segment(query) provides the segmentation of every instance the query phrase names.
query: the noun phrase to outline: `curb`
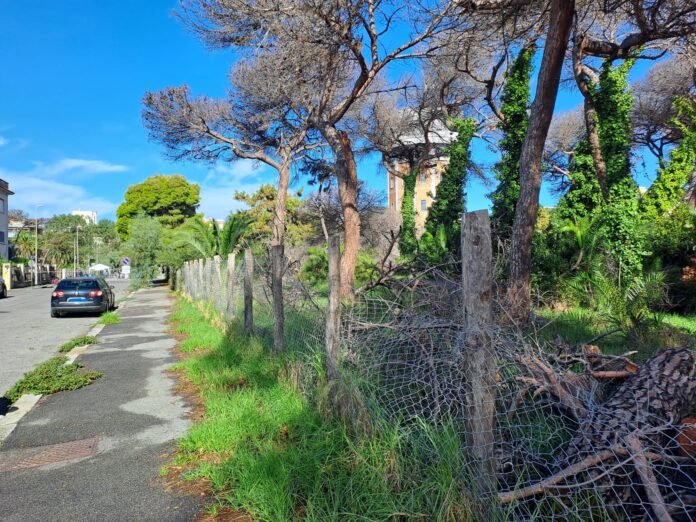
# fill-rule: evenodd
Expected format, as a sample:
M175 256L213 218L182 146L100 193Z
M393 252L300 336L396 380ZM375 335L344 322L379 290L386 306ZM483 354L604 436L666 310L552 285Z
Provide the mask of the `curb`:
M8 412L6 415L0 417L0 445L9 436L23 417L30 412L44 395L23 394L19 399L12 404L13 411ZM94 345L90 344L74 348L66 354L67 358L66 364L72 364L81 355ZM101 324L95 324L89 331L87 335L96 337L103 329L107 325ZM137 290L129 292L118 306L118 310L124 308L127 302Z
M8 412L5 416L0 417L0 443L2 443L12 432L20 421L38 402L44 395L23 394L16 402L12 404L13 411Z

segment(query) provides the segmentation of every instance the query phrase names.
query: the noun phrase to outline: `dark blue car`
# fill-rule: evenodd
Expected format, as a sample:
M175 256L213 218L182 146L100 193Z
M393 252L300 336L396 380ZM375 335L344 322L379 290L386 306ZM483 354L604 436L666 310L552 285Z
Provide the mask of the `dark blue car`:
M61 280L53 291L51 298L51 317L59 317L71 313L87 313L91 312L100 314L115 308L115 297L113 291L113 286L108 285L104 279L96 277L74 277Z

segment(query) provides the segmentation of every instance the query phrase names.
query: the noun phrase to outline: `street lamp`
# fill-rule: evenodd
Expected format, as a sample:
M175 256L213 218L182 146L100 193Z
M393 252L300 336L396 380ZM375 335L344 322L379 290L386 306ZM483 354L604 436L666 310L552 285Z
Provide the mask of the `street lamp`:
M76 254L75 261L74 276L77 276L77 267L79 263L79 231L81 228L81 226L77 224L76 229L76 251L75 249Z
M38 275L39 267L38 260L39 262L38 249L38 209L44 206L40 204L35 206L36 210L35 223L35 254L34 277L34 285L38 287Z

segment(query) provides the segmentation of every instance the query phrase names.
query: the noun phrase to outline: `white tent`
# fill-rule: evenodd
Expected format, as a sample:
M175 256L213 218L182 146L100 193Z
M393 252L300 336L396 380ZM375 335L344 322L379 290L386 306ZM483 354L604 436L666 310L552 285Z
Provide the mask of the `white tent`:
M92 272L96 271L100 272L105 270L109 271L111 270L109 266L102 264L96 264L89 267L89 271Z

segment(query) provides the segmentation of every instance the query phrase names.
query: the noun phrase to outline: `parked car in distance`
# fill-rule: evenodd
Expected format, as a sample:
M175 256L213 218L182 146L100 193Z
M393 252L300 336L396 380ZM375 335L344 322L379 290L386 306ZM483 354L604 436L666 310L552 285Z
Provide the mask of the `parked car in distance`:
M115 297L112 286L108 285L104 279L96 277L71 277L60 280L51 295L51 317L59 317L65 314L74 313L87 313L92 312L100 314L115 308Z
M7 296L7 288L4 280L2 276L0 276L0 298L6 298Z

